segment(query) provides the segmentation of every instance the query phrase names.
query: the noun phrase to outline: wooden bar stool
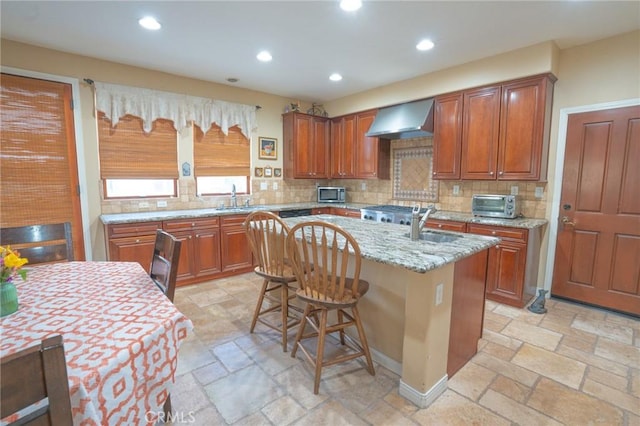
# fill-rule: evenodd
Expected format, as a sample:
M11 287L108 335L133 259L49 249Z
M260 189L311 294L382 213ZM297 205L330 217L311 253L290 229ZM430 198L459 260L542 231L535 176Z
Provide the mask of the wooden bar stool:
M368 291L369 283L359 278L361 266L361 254L358 244L348 232L336 225L320 221L312 221L295 225L290 231L287 241L288 253L301 288L296 293L298 298L306 303L302 319L291 354L295 358L298 347L315 368L314 393L318 395L322 367L365 356L368 371L372 375L376 375L357 306L358 300ZM338 332L341 345L346 345L349 351L329 359L324 359L325 340L327 335ZM316 355L303 346L303 340L317 337ZM345 333L345 329L352 326L356 327L360 343ZM329 311L337 312L337 323L328 325ZM350 256L352 260L353 273L351 277L347 276ZM308 323L313 330L305 335L305 327Z
M289 314L290 309L303 311L289 304L290 300L296 298L295 294L290 294L290 290L296 290L292 284L297 281L286 255L285 246L289 228L276 213L258 211L250 214L245 221L244 226L254 256L258 264L255 269L255 273L264 279L262 287L252 320L250 331L253 334L257 321L281 333L283 351L287 352L287 333L289 328L298 324L301 320ZM279 324L269 320L266 314L280 310ZM265 300L271 302L270 306L263 307ZM280 294L276 297L271 295L272 291Z

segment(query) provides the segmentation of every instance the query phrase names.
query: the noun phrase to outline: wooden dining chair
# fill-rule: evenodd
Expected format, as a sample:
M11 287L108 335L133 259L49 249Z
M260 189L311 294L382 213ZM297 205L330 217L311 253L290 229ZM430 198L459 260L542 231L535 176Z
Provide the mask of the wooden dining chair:
M162 292L173 302L175 293L179 260L180 255L181 243L177 238L163 230L159 229L156 232L156 236L153 254L149 271L150 277Z
M0 418L8 420L8 425L35 424L61 425L65 426L72 425L72 415L66 363L62 336L58 335L44 340L39 344L2 358L0 373ZM22 417L18 419L18 411Z
M359 300L368 291L369 283L359 278L361 267L361 252L358 244L350 234L339 226L324 221L311 221L298 224L292 227L287 238L287 248L300 288L295 295L306 304L301 323L298 330L291 354L294 358L299 348L315 368L314 393L318 394L322 368L328 366L364 356L369 374L375 375L374 367L357 306ZM339 340L345 350L335 356L325 359L324 353L327 334L339 333ZM315 353L303 345L303 339L318 338ZM359 342L345 333L345 329L355 325L359 338ZM329 312L336 312L336 323L329 324ZM308 324L313 330L305 334L305 329Z
M162 291L171 302L173 303L175 292L181 245L181 241L165 231L158 229L156 233L155 245L149 271L149 275L158 288ZM168 419L172 410L171 405L171 399L169 394L163 406L164 420Z
M289 301L296 298L295 293L290 293L291 290L295 291L293 284L297 281L286 255L285 246L289 228L278 215L271 212L257 211L248 215L244 223L245 231L257 265L254 270L257 275L263 278L263 282L255 309L250 328L252 334L258 321L259 322L281 333L281 338L283 351L287 352L287 335L289 328L298 324L300 319L290 314L290 309L296 310L296 307L290 305ZM277 322L269 318L269 313L278 311L281 313Z
M0 229L0 244L4 246L10 245L12 249L19 251L22 258L27 258L30 264L47 263L65 261L70 261L74 259L71 225L68 221L64 223L37 225L33 225Z

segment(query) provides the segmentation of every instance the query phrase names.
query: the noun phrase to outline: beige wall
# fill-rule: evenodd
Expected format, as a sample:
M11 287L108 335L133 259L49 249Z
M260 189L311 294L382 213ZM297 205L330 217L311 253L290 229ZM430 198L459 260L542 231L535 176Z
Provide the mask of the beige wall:
M542 201L529 199L536 184L522 182L515 183L526 192L530 202L527 209L532 216L549 218L551 195L557 184L554 179L558 131L559 111L563 108L640 97L640 30L574 48L560 51L553 42L546 42L508 53L472 62L326 103L323 107L333 116L422 98L452 91L552 71L558 78L554 93L548 183L537 184L545 189ZM1 39L2 66L78 79L89 78L98 81L135 86L262 106L258 114L258 129L252 136L255 142L258 136L277 137L279 142L277 161L258 160L256 152L252 149L252 167L282 167L282 127L281 114L285 105L293 100L272 95L237 88L50 50ZM99 187L97 141L93 111L93 96L90 87L82 82L79 94L82 112L82 143L87 173L91 250L94 259L105 259L104 243L99 216L102 212L136 211L135 203L123 204L101 203ZM312 201L315 181L269 179L252 179L252 203ZM505 183L461 182L462 197L452 196L453 182L443 182L440 186L440 208L468 211L467 198L471 192L508 190ZM181 178L181 193L186 199L171 200L168 208L193 208L217 205L218 199L204 201L195 199L193 180ZM384 181L367 181L368 193L374 190L377 202L389 201L392 195L385 192L392 185ZM349 186L354 200L367 200L366 195L358 193L361 181L350 180L344 183ZM180 162L192 157L191 149L181 144ZM269 183L267 191L260 188L261 182ZM545 269L543 256L541 270ZM548 245L545 236L544 249Z

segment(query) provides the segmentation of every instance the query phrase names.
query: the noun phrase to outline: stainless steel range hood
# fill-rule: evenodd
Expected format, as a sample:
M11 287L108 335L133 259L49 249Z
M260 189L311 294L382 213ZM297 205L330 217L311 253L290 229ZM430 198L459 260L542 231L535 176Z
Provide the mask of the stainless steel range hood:
M433 135L433 107L434 99L422 100L383 108L379 110L366 136L386 138L387 139L402 139L429 136Z

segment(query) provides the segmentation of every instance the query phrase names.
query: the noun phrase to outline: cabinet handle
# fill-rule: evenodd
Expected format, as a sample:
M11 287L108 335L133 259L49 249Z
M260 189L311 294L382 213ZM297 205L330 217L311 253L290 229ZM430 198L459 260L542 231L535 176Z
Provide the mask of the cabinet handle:
M195 227L195 223L193 223L192 222L191 227Z
M575 226L575 222L570 221L569 217L567 216L563 216L562 219L562 223L565 225Z
M190 235L189 234L188 239L192 239L192 236Z
M135 243L136 241L136 243L140 243L140 239L136 239Z
M199 235L197 234L194 236L197 238L199 238Z
M439 223L438 228L442 228L443 226L444 225L440 224Z
M493 176L494 174L494 172L492 171L488 173L490 174L488 175Z
M432 175L435 176L436 176L436 172L433 172Z
M496 235L497 234L496 231L492 231L492 235Z

